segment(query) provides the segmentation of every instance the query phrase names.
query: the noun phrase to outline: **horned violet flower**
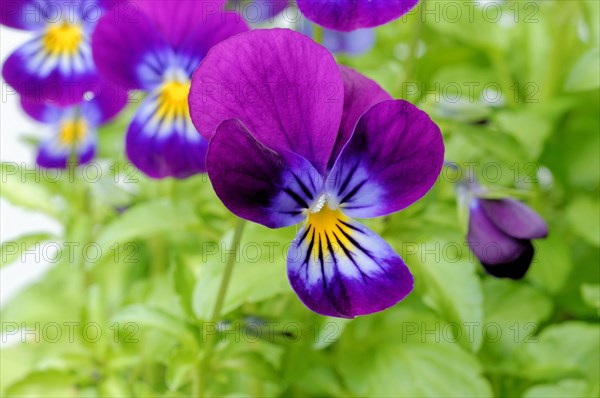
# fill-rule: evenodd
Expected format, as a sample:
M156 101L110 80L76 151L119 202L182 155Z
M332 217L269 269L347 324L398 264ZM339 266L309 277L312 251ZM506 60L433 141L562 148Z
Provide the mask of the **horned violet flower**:
M297 3L304 16L317 24L327 28L339 31L350 31L358 29L379 26L394 20L409 12L418 2L418 0L329 0L325 1L321 0L298 0Z
M95 154L97 141L97 127L107 122L119 113L127 103L127 94L118 88L103 84L96 84L93 89L80 99L80 103L65 107L59 107L52 103L32 101L26 97L21 98L22 108L29 116L38 121L52 126L52 133L41 142L36 161L40 167L49 168L65 168L70 161L82 165L92 160Z
M59 105L64 106L79 102L86 91L97 82L97 72L92 58L90 38L99 14L105 13L114 0L77 1L29 0L3 0L0 15L2 25L14 28L33 32L34 38L19 48L6 60L2 71L4 79L22 96L36 102L51 101Z
M531 264L534 254L534 249L531 243L531 239L538 239L546 237L548 233L547 225L541 217L527 206L511 198L495 199L489 199L476 197L471 200L470 207L469 229L467 239L469 247L489 274L496 277L519 279L525 275Z
M150 177L157 178L171 177L184 178L205 171L205 159L207 143L193 126L189 116L188 97L191 74L213 45L224 39L248 29L242 18L236 13L219 11L224 8L225 0L167 1L136 1L139 12L133 20L102 17L92 38L94 59L101 73L111 80L123 85L129 89L140 89L148 92L129 127L126 140L126 152L132 163Z
M440 130L427 115L406 101L394 100L375 83L351 69L338 66L327 50L302 34L287 29L256 30L238 35L214 47L193 75L190 102L192 119L200 132L210 141L207 157L208 175L218 196L231 211L242 218L273 228L285 227L304 222L288 253L288 275L292 286L302 301L312 310L320 314L347 318L379 311L398 303L413 289L413 277L400 256L378 235L353 219L383 216L401 210L418 200L432 187L442 167L444 148Z

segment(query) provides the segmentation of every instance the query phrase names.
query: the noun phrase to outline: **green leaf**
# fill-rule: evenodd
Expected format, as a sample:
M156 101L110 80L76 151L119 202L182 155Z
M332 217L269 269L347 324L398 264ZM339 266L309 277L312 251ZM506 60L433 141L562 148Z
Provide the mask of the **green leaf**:
M194 333L186 323L172 315L164 311L139 305L134 305L123 308L112 317L112 323L133 323L138 327L143 327L155 330L159 330L167 334L175 337L183 344L189 347L196 347L196 341Z
M287 277L286 267L287 249L291 240L291 229L283 230L271 230L255 224L246 225L246 230L241 243L238 247L237 259L225 299L223 313L234 310L244 303L250 303L262 301L278 294L291 291ZM231 248L230 244L232 233L228 233L220 244L211 244L206 246L201 261L204 265L200 267L193 297L193 306L194 312L199 319L208 320L211 316L227 259Z
M0 170L0 178L1 182L0 189L0 196L15 205L44 213L58 219L62 205L56 197L47 189L43 183L46 179L38 171L26 170L16 164L8 163L2 163Z
M554 384L542 384L531 387L523 395L524 398L557 398L588 397L598 397L598 391L594 392L592 387L584 380L570 379L566 379Z
M5 397L26 397L39 398L46 397L50 398L63 397L74 397L78 396L74 377L66 373L53 370L32 372L24 378L7 388Z
M600 284L583 284L581 287L581 291L582 297L585 303L595 308L600 308Z
M10 264L18 259L22 253L33 247L38 243L43 242L56 237L47 233L38 233L36 234L26 235L10 241L4 242L0 247L0 268Z
M550 326L543 330L535 344L526 344L518 353L523 376L536 380L554 381L558 378L573 377L577 378L584 377L594 386L598 386L600 382L600 363L598 359L600 355L600 326L596 324L589 324L577 321L571 321L562 324Z
M592 90L600 88L600 48L592 48L580 57L573 67L565 83L565 91L574 92Z
M600 225L597 223L600 218L600 202L589 197L585 196L579 196L570 202L566 212L567 219L575 232L587 242L597 247L600 246Z
M535 241L536 254L534 258L530 269L527 274L527 278L537 284L541 285L544 289L553 294L557 293L562 289L572 270L573 263L569 254L569 249L565 240L555 234L551 234L548 238L541 240Z
M475 265L464 261L446 262L441 258L442 261L422 263L415 261L411 264L418 280L417 291L422 291L424 303L434 310L447 321L456 324L459 329L459 342L465 347L476 351L482 343L482 334L473 334L470 330L470 324L476 324L480 325L483 321L483 296L480 281L475 271ZM428 247L437 247L434 242L430 242ZM451 247L442 242L440 247ZM464 245L458 249L464 249Z
M116 243L121 243L130 242L136 239L146 238L175 231L180 231L198 223L197 217L195 216L190 203L180 204L173 203L166 199L163 199L154 201L143 203L128 209L122 216L116 219L102 229L96 242L102 247L102 253L108 253L112 251L107 248Z

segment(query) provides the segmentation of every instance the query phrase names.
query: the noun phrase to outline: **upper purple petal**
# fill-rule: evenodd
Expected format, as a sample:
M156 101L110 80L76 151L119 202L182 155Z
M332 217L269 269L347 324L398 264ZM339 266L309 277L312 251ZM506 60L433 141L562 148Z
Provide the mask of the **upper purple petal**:
M54 123L60 120L70 108L58 107L52 103L41 101L36 101L26 97L21 97L21 106L27 115L36 120L43 123Z
M3 0L0 4L0 24L13 28L25 30L35 30L41 28L47 23L44 17L43 7L46 3L38 0Z
M306 158L320 173L324 174L338 133L343 107L343 81L334 59L327 50L302 34L286 29L254 30L237 35L215 46L194 73L190 95L191 118L202 135L210 140L220 122L229 119L239 119L260 142L274 150L289 150Z
M520 239L535 239L547 237L548 232L548 228L544 220L533 210L519 201L509 198L502 199L479 199L480 205L486 214L498 228L508 235Z
M268 148L255 139L245 127L238 120L227 120L220 125L210 143L207 158L208 173L216 193L230 211L238 216L271 228L276 228L297 224L304 218L304 214L316 199L322 187L322 180L319 174L307 160L294 153L285 151L278 153Z
M318 214L309 216L307 223L298 233L289 250L288 257L288 275L291 285L302 301L308 308L322 315L349 318L381 311L394 305L408 295L413 287L413 277L404 262L384 240L365 226L337 213L338 218L330 222L323 219L313 220L313 217L324 217ZM327 217L336 216L334 212L323 216ZM322 212L332 212L326 207Z
M490 219L484 210L479 199L474 199L470 205L469 228L467 238L469 247L478 259L489 266L500 266L504 264L509 264L519 260L531 243L527 240L518 239L508 235L498 228L494 222Z
M425 195L434 184L442 168L444 155L444 144L440 130L427 114L406 101L395 100L382 102L370 108L360 119L350 140L341 153L327 179L327 193L349 216L362 218L382 216L404 209Z
M144 13L138 13L130 17L115 18L109 15L102 17L92 37L92 44L94 60L101 74L107 79L131 89L137 88L152 89L161 83L162 77L174 58L173 52L153 22Z
M360 117L374 105L383 101L393 99L390 95L381 88L378 84L352 69L346 66L339 65L344 84L344 106L341 125L334 149L329 163L330 167L336 161L342 149L346 145L352 134Z
M144 14L152 20L160 32L174 50L176 50L187 41L195 27L199 24L205 23L208 19L217 15L221 16L224 7L227 0L135 0L135 4L139 7L139 11ZM239 15L237 19L242 19Z
M221 12L209 15L195 25L186 38L177 49L177 54L179 63L186 71L191 76L201 61L212 47L216 44L234 35L248 31L249 29L246 23L239 14L232 12Z
M384 24L400 17L412 9L418 2L418 0L304 0L298 0L298 6L306 18L324 27L340 31L349 31L361 28L375 27Z

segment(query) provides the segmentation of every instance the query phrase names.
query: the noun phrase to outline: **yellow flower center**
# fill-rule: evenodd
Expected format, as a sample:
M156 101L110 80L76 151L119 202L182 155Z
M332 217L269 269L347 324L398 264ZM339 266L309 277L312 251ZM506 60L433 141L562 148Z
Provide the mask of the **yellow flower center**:
M63 23L53 25L49 27L43 39L45 49L49 53L57 55L62 54L72 55L77 52L83 39L84 33L80 25L63 22Z
M66 146L71 146L76 144L80 142L85 138L87 131L87 125L84 119L77 119L75 120L70 120L63 122L59 135L59 139L61 143Z
M162 119L169 121L173 120L174 118L189 117L188 95L190 90L191 82L181 82L173 80L164 83L160 89L159 100L159 106L156 114Z
M352 229L350 226L350 218L343 214L340 209L332 209L326 204L316 212L309 212L307 220L308 238L313 241L312 256L317 258L333 252L336 255L345 255L344 248L348 249L352 247L351 239Z

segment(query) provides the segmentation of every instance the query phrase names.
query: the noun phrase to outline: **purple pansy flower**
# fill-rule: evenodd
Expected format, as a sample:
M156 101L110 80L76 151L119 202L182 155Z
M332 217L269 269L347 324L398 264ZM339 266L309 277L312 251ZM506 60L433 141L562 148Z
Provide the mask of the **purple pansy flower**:
M410 11L418 2L418 0L297 0L298 6L305 17L319 25L331 29L339 31L349 31L382 25L398 18Z
M302 34L286 29L248 31L214 47L193 76L190 97L192 120L210 142L207 158L208 175L218 196L231 211L242 218L273 228L286 227L305 221L288 251L288 279L301 300L312 310L320 314L348 318L380 311L395 304L409 294L413 286L412 274L400 257L378 234L352 219L383 216L405 208L419 199L432 187L442 167L444 147L440 130L427 115L406 101L394 100L375 83L353 70L338 65L327 50Z
M470 214L468 234L467 239L469 247L490 275L503 278L520 279L525 275L533 259L534 251L531 240L547 237L548 231L547 225L542 218L527 206L513 199L508 198L500 199L489 199L476 197L470 201Z
M185 178L197 173L205 172L205 161L207 142L194 127L189 117L188 96L191 74L213 45L226 38L249 29L239 14L223 11L225 0L148 1L135 1L139 12L130 20L124 19L103 18L99 23L92 39L94 59L101 73L110 79L130 89L141 89L149 93L142 103L128 129L126 143L126 152L132 163L147 175L154 178L174 177Z
M91 52L90 37L99 16L107 10L116 1L100 0L70 1L61 0L3 0L0 15L2 25L18 29L33 31L35 36L9 56L3 67L3 77L21 96L33 101L50 101L62 106L79 102L84 94L97 82L97 74Z
M120 89L106 84L97 84L85 96L80 99L80 103L66 107L59 107L51 103L33 101L25 97L21 99L22 107L27 114L36 120L53 126L52 134L46 139L41 142L36 161L40 167L49 168L66 168L68 162L75 161L79 164L86 164L94 158L97 141L97 127L107 122L119 113L127 103L127 93Z

